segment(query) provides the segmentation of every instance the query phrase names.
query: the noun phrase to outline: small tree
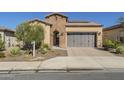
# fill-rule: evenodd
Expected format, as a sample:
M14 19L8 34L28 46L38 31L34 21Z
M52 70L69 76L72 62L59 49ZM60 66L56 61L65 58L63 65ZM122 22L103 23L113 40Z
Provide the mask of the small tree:
M4 40L3 42L2 37L0 33L0 50L4 49Z
M17 38L19 41L23 41L24 45L24 47L25 45L27 49L31 49L32 47L31 42L34 41L35 41L37 49L39 46L40 46L44 39L44 31L42 26L37 24L31 24L27 22L25 23L23 23L18 26L17 26L16 30L16 34L15 34Z

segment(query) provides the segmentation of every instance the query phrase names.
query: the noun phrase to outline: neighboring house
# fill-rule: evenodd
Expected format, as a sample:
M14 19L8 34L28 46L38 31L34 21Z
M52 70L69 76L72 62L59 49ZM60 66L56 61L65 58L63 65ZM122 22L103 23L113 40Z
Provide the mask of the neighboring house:
M0 26L0 34L2 38L3 42L4 40L5 45L5 49L6 49L15 45L16 41L16 37L14 35L15 31L7 28L5 27Z
M44 29L45 33L45 38L44 42L51 46L57 46L62 48L73 47L96 47L101 48L102 46L102 25L95 22L85 21L69 21L67 16L66 16L62 14L57 13L53 13L53 14L48 15L45 17L45 21L44 21L38 19L30 20L29 23L30 21L33 25L34 23L42 25Z
M124 24L116 24L118 25L114 25L110 27L104 28L103 33L103 43L104 43L106 39L114 40L117 41L121 41L119 42L124 43Z

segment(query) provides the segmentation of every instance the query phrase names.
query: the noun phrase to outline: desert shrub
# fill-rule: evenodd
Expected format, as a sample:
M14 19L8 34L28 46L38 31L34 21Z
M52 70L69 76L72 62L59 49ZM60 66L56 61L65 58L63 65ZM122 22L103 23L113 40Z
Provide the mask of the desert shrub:
M0 50L3 50L4 48L4 42L3 42L1 34L0 35Z
M5 53L1 51L0 52L0 58L4 58L5 57Z
M20 53L20 48L18 47L12 47L10 50L10 54L13 56L19 55Z
M116 49L116 53L121 54L123 54L124 52L124 46L122 45L118 46Z
M113 44L112 40L105 40L105 45L104 43L105 47L110 48L112 48L114 46L114 42Z
M118 41L113 41L114 45L113 48L115 48L115 49L121 45L122 44Z
M46 54L50 49L49 45L47 44L43 44L40 49L40 51L42 54Z
M105 40L105 45L104 43L105 47L110 48L115 48L115 49L119 46L120 46L121 43L119 41L109 40Z
M43 54L45 54L49 51L45 48L43 48L39 51Z
M50 48L48 44L43 44L43 46L42 47L48 50L50 50Z

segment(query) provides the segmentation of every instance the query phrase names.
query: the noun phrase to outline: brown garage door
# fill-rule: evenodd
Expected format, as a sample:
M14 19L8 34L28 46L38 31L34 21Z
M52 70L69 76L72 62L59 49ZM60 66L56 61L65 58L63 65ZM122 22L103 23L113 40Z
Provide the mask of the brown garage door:
M74 32L72 33L73 32L67 34L67 46L70 47L95 47L96 45L96 34L91 32L87 33L82 32L84 33L80 32Z

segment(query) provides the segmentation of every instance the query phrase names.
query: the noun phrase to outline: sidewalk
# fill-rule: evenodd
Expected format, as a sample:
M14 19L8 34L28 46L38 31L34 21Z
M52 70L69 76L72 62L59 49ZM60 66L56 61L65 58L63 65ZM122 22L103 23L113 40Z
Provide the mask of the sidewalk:
M124 69L124 58L122 57L115 57L117 56L111 57L90 57L86 56L84 57L58 57L54 58L41 62L0 62L0 73L5 72L10 73L12 71L31 71L35 72L40 71L60 71L77 70L96 70L113 69Z

